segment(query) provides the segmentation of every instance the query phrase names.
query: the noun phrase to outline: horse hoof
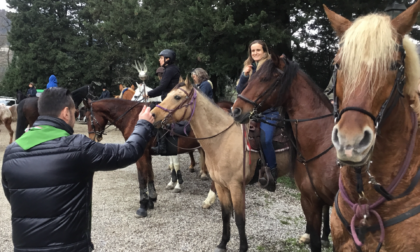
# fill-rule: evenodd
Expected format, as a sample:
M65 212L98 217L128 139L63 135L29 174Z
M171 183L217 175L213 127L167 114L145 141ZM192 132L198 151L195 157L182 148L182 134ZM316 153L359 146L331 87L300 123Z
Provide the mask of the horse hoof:
M330 243L329 240L321 240L321 245L325 248L329 248L330 247Z
M154 209L154 204L152 200L149 200L148 203L148 209Z
M174 186L172 185L167 185L165 189L168 190L173 190L174 188Z
M200 179L203 180L208 180L209 178L204 172L202 175L201 173Z
M214 251L215 252L225 252L228 250L216 247Z
M306 233L304 235L303 234L299 240L299 243L304 244L309 244L310 242L310 235Z
M196 172L195 171L195 169L193 168L189 168L189 171L192 173Z
M205 203L203 202L202 208L205 209L209 209L211 206L211 204Z
M139 208L136 212L136 217L142 218L147 217L147 210L142 208Z
M180 188L176 188L171 192L176 193L180 193L181 191L181 189Z

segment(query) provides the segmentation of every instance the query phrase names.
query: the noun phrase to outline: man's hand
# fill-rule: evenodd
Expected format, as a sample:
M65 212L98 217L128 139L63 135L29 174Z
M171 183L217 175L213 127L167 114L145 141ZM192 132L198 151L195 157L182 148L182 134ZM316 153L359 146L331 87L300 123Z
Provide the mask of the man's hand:
M154 118L150 112L151 110L151 108L147 106L143 106L142 110L139 115L138 118L138 120L145 120L153 124L154 122Z

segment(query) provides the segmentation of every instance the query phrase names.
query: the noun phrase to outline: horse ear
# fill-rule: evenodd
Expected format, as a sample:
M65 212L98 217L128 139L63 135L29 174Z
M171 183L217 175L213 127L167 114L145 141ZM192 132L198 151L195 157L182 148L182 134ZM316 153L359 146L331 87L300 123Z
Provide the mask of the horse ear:
M135 86L133 85L131 85L131 89L135 90Z
M186 78L184 83L185 83L187 89L191 88L192 86L192 85L190 81L190 74L187 74Z
M420 0L416 2L406 10L400 14L395 18L391 21L392 26L394 27L399 35L403 36L410 32L411 31L413 26L417 20L418 13L420 10Z
M324 10L330 22L332 27L335 31L336 32L338 37L341 38L347 30L352 24L352 22L331 10L324 4L324 6L323 4Z
M122 91L123 89L123 88L122 84L119 84L119 90Z

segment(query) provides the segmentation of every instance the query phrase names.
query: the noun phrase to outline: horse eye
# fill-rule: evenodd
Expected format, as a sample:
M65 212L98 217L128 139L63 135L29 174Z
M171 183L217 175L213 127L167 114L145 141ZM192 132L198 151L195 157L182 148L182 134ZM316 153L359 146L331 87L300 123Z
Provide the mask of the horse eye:
M180 100L181 98L181 97L177 95L174 97L176 100Z

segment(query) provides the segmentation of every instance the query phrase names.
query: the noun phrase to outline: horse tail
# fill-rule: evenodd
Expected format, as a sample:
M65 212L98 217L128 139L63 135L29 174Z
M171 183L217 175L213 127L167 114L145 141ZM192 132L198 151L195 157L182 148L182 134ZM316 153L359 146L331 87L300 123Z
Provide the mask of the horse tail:
M17 124L15 134L15 139L17 139L24 134L25 129L28 125L29 124L23 111L25 103L28 100L23 100L18 104L17 111Z

